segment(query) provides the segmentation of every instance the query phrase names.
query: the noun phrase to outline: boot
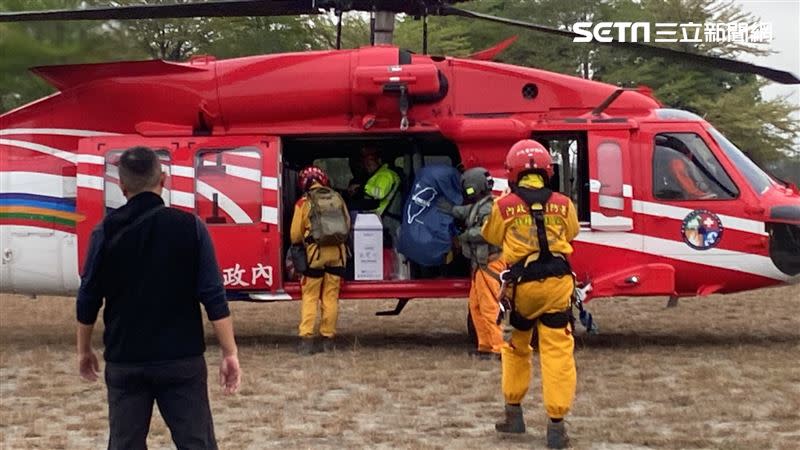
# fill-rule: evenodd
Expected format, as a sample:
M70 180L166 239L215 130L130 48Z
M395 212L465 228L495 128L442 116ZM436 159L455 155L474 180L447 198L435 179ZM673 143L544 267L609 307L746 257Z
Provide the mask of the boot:
M515 405L505 404L505 421L496 423L495 426L496 431L502 433L511 433L520 434L525 433L526 430L521 405Z
M301 337L297 348L297 352L299 355L306 356L312 355L314 351L314 342L313 337Z
M563 449L568 448L570 444L568 435L567 434L564 420L557 422L549 421L547 426L546 439L548 448L553 449Z
M323 345L323 351L327 353L332 352L335 350L335 346L334 339L333 337L325 337L322 339Z

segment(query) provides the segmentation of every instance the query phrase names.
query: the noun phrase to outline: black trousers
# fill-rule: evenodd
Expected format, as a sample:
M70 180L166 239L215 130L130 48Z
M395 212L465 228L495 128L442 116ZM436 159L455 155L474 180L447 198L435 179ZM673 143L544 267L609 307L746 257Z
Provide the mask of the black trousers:
M147 449L146 440L149 430L154 400L157 404L160 412L170 430L172 438L178 449L217 449L208 397L206 362L203 356L155 363L132 364L106 363L105 378L108 390L110 433L108 449L112 450Z

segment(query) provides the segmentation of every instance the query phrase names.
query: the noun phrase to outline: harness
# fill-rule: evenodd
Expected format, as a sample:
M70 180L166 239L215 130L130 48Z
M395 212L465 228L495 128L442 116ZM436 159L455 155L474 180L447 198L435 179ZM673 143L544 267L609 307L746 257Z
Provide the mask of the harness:
M525 282L538 281L553 277L559 277L573 274L568 261L564 257L554 255L550 250L546 233L544 213L545 206L552 195L552 191L546 188L533 190L525 190L515 189L514 193L524 200L529 205L529 212L535 225L539 250L539 256L535 261L527 262L530 254L522 258L501 275L502 283L512 285L511 305L509 321L512 326L518 330L525 331L532 329L538 319L549 328L564 328L569 324L571 308L553 313L545 313L535 318L529 319L520 314L515 308L514 301L517 285Z
M312 278L322 278L326 273L334 275L341 277L344 277L345 273L345 268L342 266L332 266L334 267L314 268L308 268L302 273L305 277Z
M500 274L493 271L488 268L488 264L492 261L492 256L500 253L500 249L491 245L483 239L479 242L472 241L468 239L461 240L463 255L471 260L473 269L479 268L484 271L497 281L501 282ZM481 213L486 207L491 208L491 205L494 200L491 195L486 195L471 206L465 219L466 229L465 234L476 229L479 234L485 216L489 211L482 215Z

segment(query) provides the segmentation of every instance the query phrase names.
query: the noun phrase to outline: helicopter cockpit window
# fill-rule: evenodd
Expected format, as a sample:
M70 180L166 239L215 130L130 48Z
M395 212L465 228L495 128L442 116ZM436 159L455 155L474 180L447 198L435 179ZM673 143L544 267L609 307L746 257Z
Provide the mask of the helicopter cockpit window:
M198 152L195 161L195 202L196 214L209 224L242 224L257 223L261 221L262 192L261 173L261 155L258 149L251 147L243 147L234 149L226 149L202 150Z
M653 159L653 193L656 198L666 200L715 200L736 198L739 193L738 189L709 148L699 135L692 133L664 133L656 135Z
M112 150L107 153L105 157L104 180L104 201L106 212L114 210L124 205L127 201L124 196L119 183L119 176L118 167L120 157L124 150ZM163 171L166 175L165 184L162 193L162 198L166 206L170 206L170 192L171 182L170 155L168 151L163 149L155 150L161 161Z
M756 192L762 194L774 183L767 173L766 173L743 152L732 143L723 135L713 127L709 127L707 130L716 141L731 161L741 172Z

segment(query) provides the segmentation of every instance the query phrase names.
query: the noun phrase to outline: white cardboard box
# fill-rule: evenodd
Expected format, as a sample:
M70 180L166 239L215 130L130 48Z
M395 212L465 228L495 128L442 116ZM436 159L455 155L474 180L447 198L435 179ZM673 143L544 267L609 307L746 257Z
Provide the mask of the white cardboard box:
M383 227L379 216L375 214L370 214L358 213L354 225L354 262L355 280L383 280Z

